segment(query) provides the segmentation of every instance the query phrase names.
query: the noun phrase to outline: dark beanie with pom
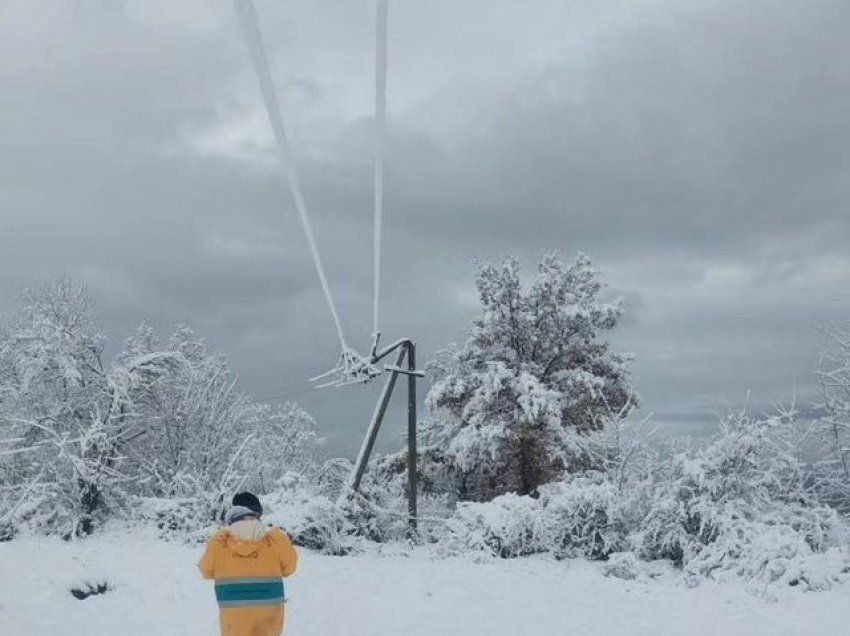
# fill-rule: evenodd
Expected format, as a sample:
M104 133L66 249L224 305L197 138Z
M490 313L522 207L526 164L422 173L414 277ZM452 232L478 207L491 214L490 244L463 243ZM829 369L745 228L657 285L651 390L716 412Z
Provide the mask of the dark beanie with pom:
M241 492L234 495L232 502L232 506L239 506L250 509L256 513L258 517L262 516L263 510L262 506L257 496L249 492Z

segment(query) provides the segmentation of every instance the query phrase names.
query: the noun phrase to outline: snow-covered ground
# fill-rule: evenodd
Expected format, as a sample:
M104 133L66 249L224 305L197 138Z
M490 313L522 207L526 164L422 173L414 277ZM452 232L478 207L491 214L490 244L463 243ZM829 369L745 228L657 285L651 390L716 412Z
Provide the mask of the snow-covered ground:
M447 636L458 635L515 636L519 634L587 636L794 635L845 633L850 625L850 584L815 594L780 589L778 602L769 602L749 594L738 584L706 584L690 590L673 571L649 582L631 582L605 577L599 564L532 559L479 563L462 558L432 559L423 548L407 552L398 548L391 554L335 558L302 551L301 570L288 584L290 622L288 636ZM72 544L49 538L21 538L0 545L0 634L67 636L119 634L123 636L209 636L217 634L217 612L210 584L200 579L195 568L201 547L163 542L141 532L116 531ZM78 602L68 589L86 581L109 581L114 591Z

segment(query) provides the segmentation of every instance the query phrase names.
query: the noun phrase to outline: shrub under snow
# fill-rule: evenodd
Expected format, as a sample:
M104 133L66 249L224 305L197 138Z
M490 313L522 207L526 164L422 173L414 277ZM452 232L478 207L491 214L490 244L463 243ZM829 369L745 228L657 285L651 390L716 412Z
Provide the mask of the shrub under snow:
M450 552L475 551L505 558L548 552L559 558L607 559L613 554L627 551L644 560L669 560L681 568L691 582L735 576L765 585L780 583L814 590L830 586L850 573L846 559L847 525L835 510L820 503L812 494L808 476L796 455L794 442L795 424L790 414L756 420L741 412L726 418L721 435L706 448L681 452L655 466L653 482L637 478L619 479L616 471L589 474L541 487L538 497L507 494L486 503L461 503L447 525L446 549Z
M780 581L817 587L825 584L821 575L807 575L808 564L822 561L818 556L846 543L846 525L834 510L820 503L814 495L803 464L797 457L795 437L796 427L791 413L755 420L743 412L733 414L724 420L722 434L705 449L675 455L656 486L653 504L641 526L632 532L630 539L641 558L665 558L674 561L692 578L717 578L732 574L769 583Z
M450 537L446 545L453 552L479 551L506 558L551 551L557 558L585 557L592 559L603 559L613 552L621 550L624 544L625 529L620 522L620 500L615 485L605 475L596 473L541 487L536 497L507 494L486 503L460 503L456 513L447 523Z
M318 492L311 486L293 474L289 479L282 480L280 488L262 499L265 510L264 520L280 527L290 535L295 545L335 555L349 554L355 548L355 528L342 509L330 496Z

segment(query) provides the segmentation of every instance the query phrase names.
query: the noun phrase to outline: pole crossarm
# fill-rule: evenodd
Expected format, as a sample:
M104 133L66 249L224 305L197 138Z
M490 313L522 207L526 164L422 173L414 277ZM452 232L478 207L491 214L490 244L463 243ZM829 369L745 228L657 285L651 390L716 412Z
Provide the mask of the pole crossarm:
M425 372L420 370L410 369L406 369L398 366L390 365L385 365L384 368L385 371L423 378L425 377Z
M370 361L373 365L389 355L394 351L401 347L415 347L415 343L409 338L402 338L397 340L379 351L377 347L380 339L380 333L377 333L373 345Z

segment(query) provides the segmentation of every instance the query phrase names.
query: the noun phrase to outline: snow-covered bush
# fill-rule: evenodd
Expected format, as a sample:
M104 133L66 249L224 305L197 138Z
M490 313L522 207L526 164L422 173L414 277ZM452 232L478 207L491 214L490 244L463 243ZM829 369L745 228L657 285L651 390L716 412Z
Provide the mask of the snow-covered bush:
M276 482L275 490L262 498L266 509L266 519L280 526L290 533L296 545L336 555L351 553L364 542L383 543L410 539L406 476L397 475L386 468L394 463L385 458L372 465L365 475L359 493L348 490L347 483L351 473L352 463L342 459L329 460L318 472L318 477L291 472ZM430 493L419 493L419 541L436 542L451 504L445 495Z
M505 558L509 558L550 551L557 558L575 558L606 559L609 554L623 549L627 530L621 522L623 500L619 496L615 485L606 474L591 473L585 476L569 478L563 481L542 486L536 496L522 496L512 493L500 496L486 503L463 502L458 505L456 513L447 523L448 534L445 545L450 552L478 551Z
M12 500L10 489L0 489L0 542L10 541L17 534L18 530L17 524L15 518L16 507Z
M604 564L602 571L605 576L628 581L636 580L642 577L643 568L641 563L633 553L629 552L619 552L617 553L612 553Z
M306 483L297 476L293 476L289 479L284 479L277 490L262 499L265 510L265 520L279 526L289 534L295 545L334 555L343 555L352 552L356 545L355 539L356 529L348 517L345 510L332 499L318 492L312 484Z
M604 335L617 326L623 311L620 302L604 303L598 298L603 288L589 259L582 254L568 267L553 255L543 259L529 291L522 290L518 260L509 258L500 266L482 266L476 279L482 309L462 350L447 352L429 367L436 378L426 402L439 416L424 430L423 452L439 447L443 463L456 475L458 497L462 500L485 501L507 492L530 494L541 485L560 478L563 473L598 468L598 459L582 436L601 429L612 417L622 417L635 402L629 375L630 356L612 353Z
M823 507L801 513L798 519L788 519L785 511L759 519L748 519L739 511L718 529L717 535L712 542L694 553L692 557L683 564L684 572L689 581L696 583L704 578L721 579L733 575L765 586L779 584L798 586L806 590L826 589L846 578L843 574L848 568L847 554L838 552L838 546L845 543L845 529L833 510Z
M290 535L295 545L333 555L345 555L355 550L359 533L346 508L341 506L332 498L317 489L315 482L295 473L290 473L279 480L275 490L261 497L264 509L263 521L281 528ZM220 527L231 498L229 494L216 503L194 498L133 498L128 517L135 523L156 527L163 538L182 541L203 542Z
M795 423L792 412L771 417L753 418L741 411L724 418L721 435L706 448L677 453L660 473L654 489L654 500L642 524L631 532L629 542L638 555L645 559L668 559L681 566L693 582L705 577L717 578L731 574L768 583L783 581L798 584L820 578L806 573L807 563L819 563L821 554L846 543L846 526L834 510L821 504L810 490L810 482L795 448Z
M354 468L353 463L347 459L343 458L333 458L325 461L319 469L315 479L315 482L319 493L331 498L336 498L346 486Z
M222 505L217 506L212 511L207 502L191 498L174 498L132 497L127 508L127 517L131 522L157 528L162 538L167 539L199 543L204 541L220 526Z
M618 491L615 484L606 474L590 475L550 485L540 492L552 529L553 550L556 557L561 558L585 557L592 559L606 559L611 553L622 550L627 529L623 523L623 507L627 500L624 494Z
M266 519L286 530L297 545L330 554L341 555L355 551L362 542L383 543L406 540L409 536L406 490L399 480L387 479L386 475L369 472L364 480L359 493L347 491L345 497L339 497L344 488L329 488L321 482L296 474L290 474L279 481L276 490L263 498ZM420 541L432 541L436 539L430 522L435 520L436 511L440 510L444 515L445 497L426 495L420 499ZM328 463L323 474L337 470L348 463L337 460Z
M485 503L469 502L459 502L455 515L447 521L444 547L451 553L481 552L505 558L515 557L548 551L552 545L540 502L532 497L508 493Z
M836 511L816 499L807 465L799 457L799 439L793 413L755 419L740 411L723 420L722 432L705 448L680 450L663 461L646 448L610 454L608 470L569 476L560 481L540 487L534 496L504 495L485 503L459 503L455 514L447 521L443 546L448 553L476 552L505 558L547 552L558 558L608 559L615 554L618 563L611 575L631 577L635 568L629 553L642 560L669 560L682 569L689 582L733 576L748 580L754 587L784 584L819 590L847 577L847 524Z

